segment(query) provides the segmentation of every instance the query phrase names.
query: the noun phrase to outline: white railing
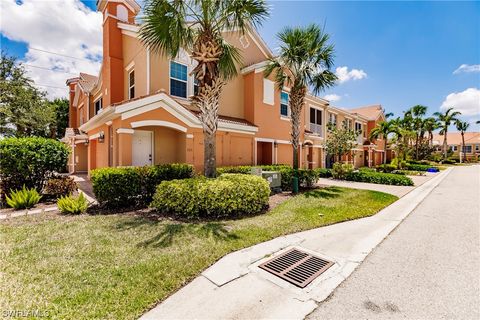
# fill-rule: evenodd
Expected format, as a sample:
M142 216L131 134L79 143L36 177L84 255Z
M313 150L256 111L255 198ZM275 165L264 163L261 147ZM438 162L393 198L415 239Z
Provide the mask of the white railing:
M320 135L318 136L323 137L323 126L318 124L310 123L310 131L311 131L315 134Z
M363 145L364 141L364 138L362 134L359 134L357 137L357 143Z

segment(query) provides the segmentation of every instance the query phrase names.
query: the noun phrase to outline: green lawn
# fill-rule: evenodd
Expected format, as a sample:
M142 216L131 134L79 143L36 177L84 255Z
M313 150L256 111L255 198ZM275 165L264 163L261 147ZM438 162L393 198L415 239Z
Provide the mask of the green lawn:
M188 282L221 257L230 252L283 235L343 221L372 215L396 200L397 197L379 192L332 187L308 192L287 200L266 214L242 219L211 222L185 223L167 219L154 219L132 214L65 216L53 215L12 219L0 223L0 246L2 261L0 265L1 290L0 299L1 310L32 310L47 311L50 317L65 319L90 319L95 318L128 319L136 318Z

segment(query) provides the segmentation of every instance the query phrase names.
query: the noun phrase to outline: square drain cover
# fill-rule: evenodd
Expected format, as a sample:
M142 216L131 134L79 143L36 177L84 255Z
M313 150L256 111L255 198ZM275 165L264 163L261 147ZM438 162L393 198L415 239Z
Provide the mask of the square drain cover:
M301 288L305 287L334 264L333 262L322 259L297 249L292 249L258 266L259 267Z

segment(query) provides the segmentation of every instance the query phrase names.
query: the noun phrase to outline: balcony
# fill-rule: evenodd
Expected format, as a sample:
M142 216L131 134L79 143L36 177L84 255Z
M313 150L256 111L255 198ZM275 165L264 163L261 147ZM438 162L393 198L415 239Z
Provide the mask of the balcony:
M313 132L313 134L315 134L321 137L323 137L323 126L318 124L310 123L309 130Z
M362 134L360 134L356 137L358 138L356 139L358 144L363 145L363 144L365 140L365 139Z

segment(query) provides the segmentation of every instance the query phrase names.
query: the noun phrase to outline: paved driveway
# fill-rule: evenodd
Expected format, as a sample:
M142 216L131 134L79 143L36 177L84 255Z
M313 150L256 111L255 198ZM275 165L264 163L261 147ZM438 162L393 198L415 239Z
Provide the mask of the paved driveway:
M338 287L331 298L323 302L308 318L313 319L480 319L480 166L466 166L455 168L387 239L374 250L349 278Z

